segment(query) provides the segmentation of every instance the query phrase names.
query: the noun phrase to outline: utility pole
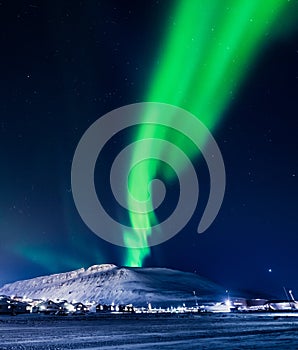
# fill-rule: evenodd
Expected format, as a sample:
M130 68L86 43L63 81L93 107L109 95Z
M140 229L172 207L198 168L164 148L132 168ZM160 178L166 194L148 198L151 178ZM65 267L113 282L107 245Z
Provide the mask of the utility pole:
M197 309L198 311L198 303L196 293L194 290L193 293L194 296Z

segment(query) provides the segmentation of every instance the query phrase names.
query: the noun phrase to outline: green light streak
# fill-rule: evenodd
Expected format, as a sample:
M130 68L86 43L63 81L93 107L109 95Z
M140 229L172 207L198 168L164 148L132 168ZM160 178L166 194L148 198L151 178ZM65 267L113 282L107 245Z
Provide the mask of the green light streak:
M172 104L184 108L200 118L203 123L212 131L217 127L227 108L233 99L255 58L259 54L270 35L270 29L275 20L279 17L288 1L284 0L181 0L177 4L171 25L167 33L164 45L161 49L159 63L156 67L145 100ZM129 190L134 197L140 200L148 196L147 186L158 172L159 164L144 162L144 165L132 171L129 183ZM142 215L129 211L130 219L132 227L145 227L144 231L136 238L142 242L146 242L148 237L151 233L151 227L157 223L154 214ZM171 130L166 131L159 128L152 129L144 125L139 129L136 139L153 138L171 139ZM128 249L125 265L132 266L137 263L139 267L142 261L151 253L148 247L143 249ZM183 137L176 137L175 144L182 149ZM132 241L124 234L124 241L128 247ZM192 158L197 154L190 148L187 153ZM132 161L137 154L143 150L136 149ZM175 154L168 154L167 157L175 157ZM160 154L167 151L160 148ZM286 16L280 18L286 21ZM144 113L144 120L148 116Z

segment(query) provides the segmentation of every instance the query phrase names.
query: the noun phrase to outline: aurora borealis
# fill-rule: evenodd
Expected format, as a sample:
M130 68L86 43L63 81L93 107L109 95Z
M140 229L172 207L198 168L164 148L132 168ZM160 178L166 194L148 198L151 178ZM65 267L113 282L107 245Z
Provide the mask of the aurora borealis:
M189 1L178 1L174 9L171 26L165 30L166 34L162 47L161 60L158 67L154 72L145 100L167 103L182 107L191 112L201 120L210 130L214 130L219 123L230 103L235 97L241 85L242 80L250 70L255 58L260 52L270 29L277 20L287 21L287 17L281 17L288 1L282 0L272 0L261 2L257 0L242 1L236 0L221 1L215 0L206 2L193 0ZM141 200L147 195L148 184L157 176L158 168L158 162L151 163L147 161L144 166L139 168L130 179L131 192ZM132 227L145 227L143 231L139 233L138 240L146 242L146 236L151 234L151 226L156 224L157 219L152 212L152 208L148 208L149 215L140 215L131 210L130 215ZM154 149L154 138L170 138L171 130L161 129L157 126L154 130L145 124L138 133L137 139L152 138L152 145ZM148 248L128 251L127 265L136 264L142 267L142 261L150 252ZM181 148L185 139L181 137L177 137L174 142ZM140 148L136 148L132 159L144 151ZM185 151L192 159L195 155L190 148ZM175 157L175 154L169 154L168 158ZM165 151L160 148L160 153Z
M0 230L2 241L0 249L1 283L103 263L122 265L168 267L199 273L231 289L256 289L282 295L281 284L295 291L298 287L295 277L296 268L298 172L297 155L297 51L297 1L267 0L260 2L253 0L174 1L170 0L126 1L119 0L67 2L55 1L16 1L0 3L1 27L1 133ZM175 175L170 168L159 162L146 162L136 168L129 178L129 190L136 198L145 199L148 195L148 183L156 176L165 182L167 190L165 201L156 213L140 217L118 205L109 186L109 169L118 152L132 142L145 138L162 138L173 142L191 158L198 173L200 200L193 217L182 231L166 243L150 248L129 249L112 245L95 235L83 222L74 204L71 185L71 166L74 152L84 132L101 116L119 107L144 101L168 103L183 108L199 118L210 129L220 148L225 162L227 184L225 198L218 216L208 231L201 235L195 232L209 194L209 178L205 162L191 142L174 130L158 127L134 127L115 135L106 146L96 165L95 178L97 194L102 199L109 214L127 225L142 225L146 227L138 239L146 244L152 225L161 221L174 210L179 192ZM157 150L171 158L176 158L164 148ZM139 156L137 148L131 155L131 163ZM125 241L128 246L134 242Z

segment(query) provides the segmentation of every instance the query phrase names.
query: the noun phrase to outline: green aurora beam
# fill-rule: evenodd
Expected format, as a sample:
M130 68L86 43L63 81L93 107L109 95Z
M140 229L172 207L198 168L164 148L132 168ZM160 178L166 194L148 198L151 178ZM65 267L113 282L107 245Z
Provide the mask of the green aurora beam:
M197 116L211 131L215 130L229 105L234 98L244 78L248 74L252 64L270 37L273 24L278 18L286 22L287 18L283 12L289 2L288 0L179 0L173 12L172 22L166 35L165 41L160 53L159 61L153 73L153 78L149 86L149 90L145 97L145 101L166 103L182 107ZM124 266L142 266L143 261L150 253L150 248L146 246L147 238L151 233L151 227L158 223L151 206L146 214L139 214L130 210L129 214L132 227L145 227L134 239L144 244L144 248L127 248ZM148 184L157 176L160 166L157 162L146 161L135 167L131 172L128 186L132 196L140 200L148 199ZM173 137L171 130L166 130L157 126L154 128L142 125L137 132L136 139L159 138L170 140L174 138L177 146L183 149L184 137ZM197 154L192 148L186 150L189 157L193 159ZM127 247L131 245L131 238L126 236L124 231L124 241ZM132 161L143 149L135 149ZM175 154L167 154L167 157L175 157ZM166 177L169 181L171 175L166 173ZM167 151L160 148L160 154ZM154 147L154 139L151 146Z

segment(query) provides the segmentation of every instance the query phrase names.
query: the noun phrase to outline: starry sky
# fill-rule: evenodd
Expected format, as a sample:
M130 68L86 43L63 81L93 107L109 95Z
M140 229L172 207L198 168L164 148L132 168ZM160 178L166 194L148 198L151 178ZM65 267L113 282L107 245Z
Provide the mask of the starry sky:
M92 1L33 1L0 1L1 84L0 117L1 194L0 203L0 284L39 275L60 272L101 263L124 265L127 260L128 250L108 243L97 236L85 225L77 211L72 197L71 180L71 163L77 144L88 127L101 116L114 109L131 103L142 102L163 59L163 47L167 33L176 20L175 1ZM144 260L143 266L160 266L198 273L232 290L250 290L284 297L282 287L291 288L298 297L297 266L298 222L297 209L298 187L298 106L297 99L298 63L298 28L291 13L297 11L297 1L289 1L285 17L267 30L260 49L250 62L248 72L232 95L213 132L224 158L227 180L225 199L218 216L208 231L201 235L196 234L197 222L203 211L208 192L208 173L202 161L197 160L200 173L201 198L194 216L182 231L168 242L152 248ZM108 165L112 154L117 154L125 142L129 143L138 131L133 128L125 135L121 135L112 142L99 162ZM97 168L98 190L103 198L110 193L106 191ZM107 210L116 215L118 209L114 200L106 201ZM181 74L189 67L192 57L186 57L179 67ZM233 1L226 1L227 6L220 9L222 16ZM169 205L176 198L174 189ZM170 54L168 60L175 59Z

